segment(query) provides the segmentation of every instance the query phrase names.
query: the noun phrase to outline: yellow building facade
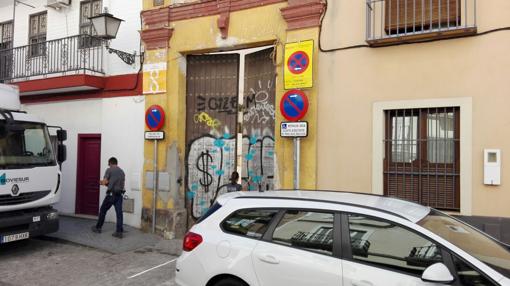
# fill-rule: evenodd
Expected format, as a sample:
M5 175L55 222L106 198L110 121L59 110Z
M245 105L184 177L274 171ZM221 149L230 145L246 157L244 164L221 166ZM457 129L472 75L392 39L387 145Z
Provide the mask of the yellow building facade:
M294 159L292 139L280 138L280 123L285 121L278 106L286 91L284 87L284 51L286 43L298 43L310 40L317 44L321 16L325 5L319 1L253 1L249 0L227 1L189 1L179 4L145 0L144 5L142 38L145 44L144 87L147 108L153 105L160 105L167 112L164 127L165 139L158 143L159 188L157 198L156 225L158 230L172 236L181 236L187 225L206 211L217 196L225 192L231 172L240 172L242 186L245 191L262 191L275 188L293 188ZM318 47L315 43L310 56L314 62L308 66L314 80L312 87L300 88L309 99L308 111L303 119L309 123L308 137L301 139L300 187L310 189L316 188L317 176L317 144L318 68L319 62ZM146 229L152 224L153 192L147 183L153 178L147 175L143 197L142 220ZM154 162L154 142L149 140L145 144L145 174L152 174Z

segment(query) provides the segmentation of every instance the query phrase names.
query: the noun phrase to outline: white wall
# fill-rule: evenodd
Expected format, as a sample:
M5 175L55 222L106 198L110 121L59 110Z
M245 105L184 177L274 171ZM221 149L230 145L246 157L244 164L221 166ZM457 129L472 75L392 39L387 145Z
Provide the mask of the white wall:
M124 213L124 223L136 227L140 227L142 202L141 187L141 176L143 169L144 141L143 137L144 131L144 120L145 104L140 97L121 97L113 98L30 104L23 105L23 109L39 116L51 125L59 125L68 131L68 139L66 143L68 150L68 159L63 165L63 172L61 201L55 207L63 213L74 214L76 198L77 138L78 134L101 133L101 177L107 167L108 158L115 156L119 161L119 165L126 173L126 194L135 201L135 214ZM115 221L115 216L112 208L107 217L107 221ZM106 191L101 187L99 206L103 199Z
M16 5L16 10L14 40L14 47L27 45L29 32L29 16L46 10L48 14L47 40L57 39L77 35L79 34L80 8L80 0L73 0L70 7L57 10L49 7L45 7L47 0L25 0L25 2L35 7L33 8L20 4ZM108 8L109 12L115 16L124 20L121 25L116 39L111 41L111 47L120 50L130 53L134 51L139 52L140 37L138 32L140 29L140 13L142 9L142 0L103 0L103 6ZM115 54L110 54L105 51L104 58L105 71L107 75L113 75L133 73L138 72L139 65L129 66L123 62ZM0 23L12 20L13 16L13 0L0 0Z
M107 162L110 157L115 157L119 160L119 165L124 171L126 175L126 195L135 200L134 213L132 214L124 213L124 223L133 226L140 227L141 223L142 196L141 187L141 175L143 171L144 151L144 126L145 104L139 97L123 97L103 100L101 121L103 122L102 131L101 162L101 170L107 169ZM115 221L115 214L112 210L107 217L107 221ZM104 198L106 189L102 187L101 192L101 203Z
M76 198L77 134L102 133L101 172L106 168L108 157L116 156L127 177L127 195L135 200L135 214L125 214L125 223L137 227L141 224L141 192L133 189L140 189L143 160L144 102L140 102L138 97L115 98L70 101L30 104L23 105L25 109L44 118L49 124L59 125L68 130L69 139L66 144L68 148L68 159L63 166L63 192L60 203L55 206L63 213L74 214ZM14 47L28 45L29 25L29 16L47 10L47 40L54 40L79 34L80 12L80 0L71 0L71 6L57 10L46 6L47 0L23 0L36 8L31 8L21 4L16 5L16 12L14 34ZM128 0L103 0L103 7L108 7L108 12L124 20L121 25L116 39L110 42L110 47L130 53L136 50L139 54L140 35L140 13L142 9L142 1ZM132 74L138 72L139 65L130 66L121 61L115 54L109 54L104 50L104 67L106 76L125 74ZM0 22L10 21L13 17L13 0L0 0ZM101 200L106 190L102 189L101 194ZM108 220L114 220L114 216L108 216Z
M75 214L76 189L77 169L77 140L78 134L97 134L102 133L101 119L102 117L102 101L95 99L93 100L84 100L65 102L52 103L32 104L23 105L23 109L30 113L40 116L47 124L60 126L68 131L68 139L66 142L68 156L67 160L63 165L62 188L61 200L55 207L63 213Z

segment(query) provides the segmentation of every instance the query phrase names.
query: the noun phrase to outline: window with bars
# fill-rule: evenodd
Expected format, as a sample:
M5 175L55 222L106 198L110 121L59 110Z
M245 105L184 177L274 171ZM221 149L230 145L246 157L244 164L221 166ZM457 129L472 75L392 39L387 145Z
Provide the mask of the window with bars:
M97 15L101 13L102 9L102 0L88 0L80 2L80 35L90 35L94 36L97 34L89 18ZM102 42L98 39L96 39L89 37L82 37L80 40L80 48L95 47L100 46Z
M0 50L12 48L12 40L13 36L12 31L12 21L8 22L0 23Z
M425 205L441 209L452 210L460 210L460 144L459 140L460 132L460 109L456 107L391 110L386 111L386 123L384 171L384 189L385 195L410 200Z
M366 0L366 34L367 42L373 46L379 46L397 44L403 41L408 42L417 42L429 39L436 39L458 37L468 35L472 35L477 33L476 4L476 0Z
M12 21L8 22L0 23L0 78L7 78L11 73L12 69L13 49L12 51L13 44Z
M47 12L36 14L30 16L29 29L29 42L30 46L29 53L30 57L35 57L44 55L46 52L46 43L47 21Z
M461 13L459 0L385 0L385 29L388 34L395 34L428 30L435 29L439 27L455 27L460 25L460 21Z

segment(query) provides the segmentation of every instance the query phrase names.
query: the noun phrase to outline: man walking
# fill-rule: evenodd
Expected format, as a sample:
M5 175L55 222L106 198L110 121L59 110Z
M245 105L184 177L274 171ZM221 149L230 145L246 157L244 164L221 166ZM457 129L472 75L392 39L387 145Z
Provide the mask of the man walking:
M118 166L118 162L115 157L111 157L108 162L109 167L106 171L104 177L100 182L101 185L107 186L106 196L101 206L97 224L91 228L94 233L101 233L101 229L104 223L105 217L107 212L113 205L116 213L116 231L111 235L118 238L122 238L123 228L123 214L122 207L125 182L125 172Z

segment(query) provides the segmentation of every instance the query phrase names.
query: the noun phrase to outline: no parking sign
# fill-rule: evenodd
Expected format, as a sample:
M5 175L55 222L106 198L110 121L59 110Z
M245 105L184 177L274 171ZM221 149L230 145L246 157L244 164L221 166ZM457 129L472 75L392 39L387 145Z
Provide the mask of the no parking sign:
M310 59L308 55L308 54L303 51L297 51L290 55L290 56L287 61L287 67L292 74L301 74L308 70L309 65L310 63Z
M145 121L148 128L152 131L157 131L161 129L163 127L165 119L165 113L162 107L158 105L153 105L147 109L145 116Z
M292 121L298 121L303 118L306 114L308 109L309 103L308 99L306 95L303 91L299 90L291 90L286 92L282 98L280 104L280 110L282 114L287 120Z
M313 50L314 44L313 40L309 40L305 41L285 44L284 85L284 89L305 88L313 88Z

